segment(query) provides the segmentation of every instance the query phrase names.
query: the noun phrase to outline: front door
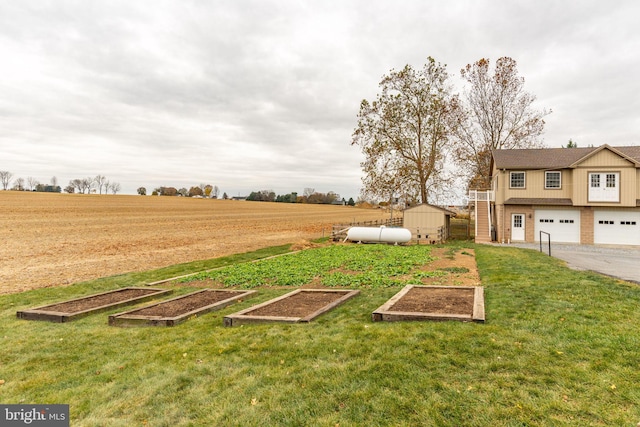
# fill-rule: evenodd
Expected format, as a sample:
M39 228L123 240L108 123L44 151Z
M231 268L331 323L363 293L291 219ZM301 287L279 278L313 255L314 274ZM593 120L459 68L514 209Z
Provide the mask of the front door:
M511 229L511 241L525 241L525 227L524 214L512 214Z

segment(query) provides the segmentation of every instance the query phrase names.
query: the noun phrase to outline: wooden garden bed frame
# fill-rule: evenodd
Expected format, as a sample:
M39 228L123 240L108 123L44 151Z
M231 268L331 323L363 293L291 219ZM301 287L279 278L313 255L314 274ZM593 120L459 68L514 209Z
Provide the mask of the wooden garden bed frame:
M164 295L174 292L169 289L163 289L143 287L128 287L123 288L55 303L26 310L18 311L16 314L18 318L28 320L41 320L62 323L71 321L89 315L109 310L115 308L142 302ZM70 312L57 311L51 307L64 303L77 302L104 295L113 294L130 290L141 290L150 291L147 294L115 302L78 311Z
M114 326L174 326L189 319L193 316L205 314L209 312L219 310L241 299L251 296L257 292L253 290L222 290L204 289L180 296L143 307L109 316L109 325ZM216 302L181 314L177 316L169 317L142 315L137 315L141 310L162 305L171 302L191 297L206 292L218 292L231 293L236 294L224 299Z
M372 321L397 321L420 320L449 320L481 322L485 322L484 297L483 287L479 286L429 286L407 285L403 289L372 313ZM470 289L474 290L473 301L473 314L467 314L462 313L458 314L415 312L409 312L393 311L392 307L408 293L412 288L453 289Z
M342 304L351 298L359 294L359 290L312 289L311 289L299 289L284 295L224 317L224 326L236 326L244 324L270 322L297 323L302 323L309 322L322 314L327 312ZM258 315L251 315L251 312L274 303L285 299L297 294L306 293L318 292L342 294L342 296L332 302L313 312L303 317L270 316Z

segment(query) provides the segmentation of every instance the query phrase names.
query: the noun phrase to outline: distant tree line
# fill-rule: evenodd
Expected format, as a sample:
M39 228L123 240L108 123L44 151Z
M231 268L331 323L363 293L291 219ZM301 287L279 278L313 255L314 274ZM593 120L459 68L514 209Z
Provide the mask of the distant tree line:
M57 177L52 177L49 184L40 183L32 177L25 178L17 178L12 181L13 174L7 171L0 171L0 184L4 190L44 192L54 192L59 193L63 191L70 194L89 194L94 193L103 194L116 194L122 190L119 182L110 182L104 175L98 175L94 177L79 178L70 180L67 186L63 190L58 183ZM252 191L245 200L252 201L261 201L287 203L322 204L333 204L337 203L355 206L356 202L351 198L347 201L338 194L332 191L325 193L318 192L313 188L305 188L303 195L293 192L277 196L273 190ZM214 185L202 183L191 187L178 189L170 186L163 186L155 188L151 194L155 196L172 196L212 198L217 199L220 195L219 187ZM147 188L139 187L136 194L147 196ZM222 199L230 199L226 192L222 194ZM9 187L12 182L14 187Z
M255 191L250 193L246 200L251 201L265 201L270 202L293 203L318 204L332 204L336 203L347 204L351 206L355 205L354 201L351 197L348 202L341 198L339 194L331 191L325 194L325 193L316 192L314 188L305 188L303 195L299 197L297 192L293 192L282 195L278 195L272 190Z
M76 193L83 194L97 193L101 194L105 193L106 194L110 192L115 195L121 190L121 185L117 182L111 182L104 176L98 175L95 177L90 177L70 180L68 186L63 190L70 194Z
M3 190L26 191L45 191L43 186L38 187L39 183L34 178L30 177L25 180L24 178L20 177L16 178L13 182L13 186L10 186L12 182L13 173L6 171L0 171L0 184ZM57 188L57 180L54 176L52 179L52 184L50 187L49 191L53 191ZM57 190L58 192L61 190Z
M189 189L183 188L177 189L174 187L166 187L162 186L154 189L151 195L158 196L172 196L195 197L212 198L217 199L219 195L219 187L202 183L197 186L193 186ZM146 195L147 191L145 187L141 187L136 191L140 195Z
M19 177L13 180L13 186L9 186L12 182L13 174L8 171L0 171L0 184L3 190L23 191L46 192L62 193L62 189L56 176L52 177L49 184L44 184L39 182L31 176L26 179ZM105 176L97 175L96 177L92 177L70 180L68 186L63 189L68 193L76 193L85 194L99 192L99 194L111 192L113 194L117 194L121 189L121 185L117 182L109 182Z
M251 201L256 201L275 202L277 198L282 196L276 196L276 193L271 190L264 190L260 191L254 191L250 193L246 200Z

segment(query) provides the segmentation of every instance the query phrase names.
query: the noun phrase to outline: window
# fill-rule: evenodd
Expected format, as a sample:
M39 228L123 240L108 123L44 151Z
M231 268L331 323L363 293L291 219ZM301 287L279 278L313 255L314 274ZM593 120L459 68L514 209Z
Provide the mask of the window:
M636 221L620 221L620 225L636 225Z
M560 189L561 187L561 172L557 171L552 171L554 172L545 172L545 189Z
M513 220L513 227L516 228L522 228L523 224L523 216L521 215L514 215Z
M554 220L552 219L540 219L539 222L542 223L554 223Z
M590 172L589 175L588 202L609 202L620 203L620 172Z
M572 219L560 219L559 223L569 224L573 224L574 222L574 220Z
M525 172L510 172L510 188L525 188Z

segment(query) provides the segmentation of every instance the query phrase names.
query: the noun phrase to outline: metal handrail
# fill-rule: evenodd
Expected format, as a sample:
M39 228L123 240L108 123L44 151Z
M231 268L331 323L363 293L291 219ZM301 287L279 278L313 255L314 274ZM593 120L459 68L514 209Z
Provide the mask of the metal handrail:
M550 233L544 232L545 231L540 231L539 233L540 251L541 253L542 251L542 234L548 235L547 236L548 242L548 255L551 256L551 242Z

